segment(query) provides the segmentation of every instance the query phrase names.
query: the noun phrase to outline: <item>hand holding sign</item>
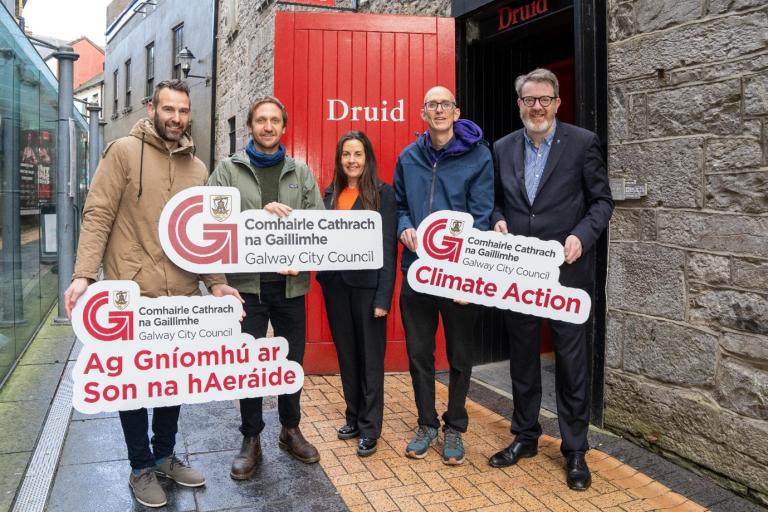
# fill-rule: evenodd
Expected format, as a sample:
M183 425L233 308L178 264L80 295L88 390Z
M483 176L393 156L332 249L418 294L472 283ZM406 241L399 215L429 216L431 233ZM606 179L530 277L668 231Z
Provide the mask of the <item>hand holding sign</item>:
M564 287L559 284L559 268L564 262L564 248L559 242L473 229L472 215L463 212L439 211L428 216L419 226L417 233L418 245L417 252L418 258L408 269L408 283L416 291L449 298L459 301L465 301L573 323L583 323L588 319L591 302L589 295L581 289Z
M101 281L90 286L76 304L72 318L73 329L84 345L73 370L73 406L80 411L86 413L154 407L290 393L298 391L303 386L303 369L298 363L287 360L288 344L284 338L255 338L240 331L241 303L233 296L215 297L211 296L147 298L141 297L138 285L132 281Z

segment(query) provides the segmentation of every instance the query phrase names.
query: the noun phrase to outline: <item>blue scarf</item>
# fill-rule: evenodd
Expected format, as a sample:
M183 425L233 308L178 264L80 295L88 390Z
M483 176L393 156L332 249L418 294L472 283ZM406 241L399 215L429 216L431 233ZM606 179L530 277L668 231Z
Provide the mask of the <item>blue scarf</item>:
M267 168L275 166L279 164L284 160L286 151L284 146L280 144L277 152L273 154L268 154L258 151L255 147L253 139L250 139L245 148L245 150L249 157L250 161L255 167L262 168Z

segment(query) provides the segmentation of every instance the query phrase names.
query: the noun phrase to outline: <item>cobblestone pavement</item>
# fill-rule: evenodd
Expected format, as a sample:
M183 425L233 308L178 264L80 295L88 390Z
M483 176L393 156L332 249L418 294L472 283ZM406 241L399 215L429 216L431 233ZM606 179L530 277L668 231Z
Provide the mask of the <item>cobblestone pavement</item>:
M341 441L336 439L336 430L343 422L344 405L339 376L309 376L305 388L303 431L321 452L321 465L351 511L465 511L469 510L540 511L597 511L628 512L653 510L694 511L706 509L609 455L594 449L588 452L587 459L593 472L593 485L587 492L570 491L566 486L559 440L546 435L540 439L538 456L522 460L511 468L497 469L488 466L487 458L510 443L509 420L472 401L468 401L469 429L463 440L468 454L464 465L452 467L442 464L440 455L441 443L434 445L424 460L414 460L404 457L403 451L416 423L415 405L409 376L404 374L386 376L384 426L377 453L367 458L358 458L355 453L355 440ZM445 385L436 382L438 413L444 409L448 394Z

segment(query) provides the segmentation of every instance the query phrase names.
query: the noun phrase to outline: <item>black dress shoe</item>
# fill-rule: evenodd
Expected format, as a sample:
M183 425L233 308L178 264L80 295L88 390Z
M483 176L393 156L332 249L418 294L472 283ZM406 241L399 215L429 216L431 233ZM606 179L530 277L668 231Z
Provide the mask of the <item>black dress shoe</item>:
M342 440L346 440L354 438L359 436L359 432L358 427L346 424L337 430L337 435L338 439Z
M377 448L377 439L371 438L361 437L358 442L357 454L361 457L365 457L371 455L376 452Z
M591 475L585 459L585 454L582 452L572 452L567 455L566 465L567 473L567 483L569 488L573 490L582 491L587 490L591 484Z
M510 446L495 454L489 459L488 464L493 467L501 468L513 465L521 458L534 457L537 453L537 441L514 441Z

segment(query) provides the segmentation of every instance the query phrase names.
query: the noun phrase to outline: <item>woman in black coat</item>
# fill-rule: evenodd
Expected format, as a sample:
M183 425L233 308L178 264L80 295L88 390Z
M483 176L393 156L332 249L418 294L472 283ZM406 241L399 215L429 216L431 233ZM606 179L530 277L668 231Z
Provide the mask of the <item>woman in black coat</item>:
M382 427L384 390L384 359L386 343L386 317L390 309L395 279L396 248L396 204L392 187L378 179L376 160L370 140L361 131L350 131L343 135L337 145L334 168L334 181L325 192L324 201L326 209L361 209L378 211L382 215L383 267L379 269L319 272L316 277L322 288L331 332L337 352L346 407L346 424L338 430L338 439L350 439L359 436L357 453L360 457L375 453Z

